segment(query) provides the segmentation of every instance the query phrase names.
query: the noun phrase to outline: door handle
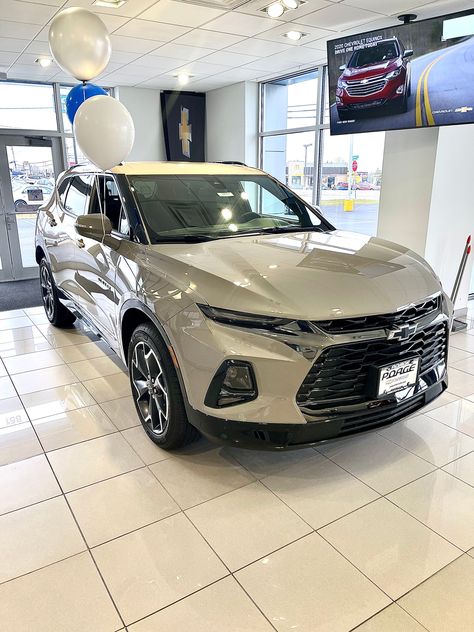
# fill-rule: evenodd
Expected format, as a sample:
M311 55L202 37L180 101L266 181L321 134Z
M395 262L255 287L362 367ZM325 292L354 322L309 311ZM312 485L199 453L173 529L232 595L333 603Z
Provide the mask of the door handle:
M79 248L84 248L85 246L85 241L84 243L83 239L79 239L75 241L77 242L76 243Z

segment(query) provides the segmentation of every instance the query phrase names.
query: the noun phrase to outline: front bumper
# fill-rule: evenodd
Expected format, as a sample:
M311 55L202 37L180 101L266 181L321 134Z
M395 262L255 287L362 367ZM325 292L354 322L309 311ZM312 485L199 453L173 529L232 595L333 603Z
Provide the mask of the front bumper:
M366 414L352 413L339 418L302 424L265 424L224 420L201 413L195 410L188 410L189 421L205 436L212 441L221 444L254 449L277 450L302 448L314 444L386 426L402 419L418 411L440 395L448 387L446 374L443 379L427 388L424 392L409 399L405 402L392 403L373 411L369 418Z

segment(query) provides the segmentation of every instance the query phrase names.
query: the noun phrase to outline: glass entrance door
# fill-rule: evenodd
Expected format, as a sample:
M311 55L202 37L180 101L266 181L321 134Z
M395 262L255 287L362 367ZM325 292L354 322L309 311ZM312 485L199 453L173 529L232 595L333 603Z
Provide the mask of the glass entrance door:
M60 140L56 138L9 136L0 136L0 280L5 280L31 278L37 275L34 241L36 218L39 209L50 197L53 192L55 179L61 168Z

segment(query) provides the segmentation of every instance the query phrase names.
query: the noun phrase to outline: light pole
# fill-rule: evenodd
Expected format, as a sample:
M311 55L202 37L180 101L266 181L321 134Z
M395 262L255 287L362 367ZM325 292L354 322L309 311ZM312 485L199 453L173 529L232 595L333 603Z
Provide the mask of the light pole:
M312 142L307 144L303 144L304 150L305 150L304 161L303 183L303 188L306 188L307 182L306 167L307 169L307 154L308 148L313 146Z

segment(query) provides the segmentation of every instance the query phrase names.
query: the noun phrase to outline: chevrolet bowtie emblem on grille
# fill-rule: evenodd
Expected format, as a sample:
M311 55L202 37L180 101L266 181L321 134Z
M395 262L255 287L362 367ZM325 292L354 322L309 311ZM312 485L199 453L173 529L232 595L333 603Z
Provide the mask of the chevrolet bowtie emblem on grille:
M182 150L182 154L188 158L190 158L190 153L191 149L190 145L192 141L192 126L189 122L189 111L187 108L181 107L181 119L179 125L179 138L181 141Z
M364 85L368 83L370 81L367 79L363 79L362 81L361 79L361 84L365 84Z
M387 340L402 341L406 340L410 338L416 333L417 329L417 324L401 324L403 325L393 327L392 329L387 330Z

